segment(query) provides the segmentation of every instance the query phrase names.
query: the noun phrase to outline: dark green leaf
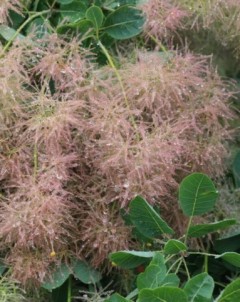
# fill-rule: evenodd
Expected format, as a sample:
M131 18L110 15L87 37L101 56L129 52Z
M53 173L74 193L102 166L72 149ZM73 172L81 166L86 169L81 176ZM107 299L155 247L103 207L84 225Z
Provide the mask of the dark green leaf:
M214 242L214 249L219 253L238 251L236 250L240 249L240 234L238 233L239 234L234 234L227 237L222 238L215 241Z
M144 18L141 11L135 8L128 6L123 6L114 11L114 12L110 13L107 17L104 24L104 29L109 35L115 39L127 39L135 36L139 34L142 30L144 22Z
M0 262L0 276L2 276L5 271L6 271L7 267L4 263Z
M184 178L180 185L179 191L179 195L180 205L185 215L190 216L201 215L212 210L215 204L218 194L213 183L209 177L201 173L194 173Z
M220 258L231 264L236 267L240 267L240 255L239 253L231 252L227 252L225 253L224 253L215 257L216 258Z
M139 296L138 302L184 302L188 302L187 297L185 293L182 289L174 287L159 287L161 288L153 289L144 289L140 291Z
M188 235L191 237L200 237L212 232L215 232L226 228L237 223L235 219L227 219L225 220L207 224L202 224L191 226L189 229Z
M116 294L114 294L108 299L103 302L130 302L130 300L126 299L118 294L114 293Z
M154 256L156 252L148 252L130 251L118 251L120 252L111 253L109 256L110 260L116 265L123 268L128 269L134 268L140 265L145 262L150 258L154 257Z
M202 273L200 274L195 276L186 283L184 287L184 290L188 297L188 301L191 302L210 302L212 297L214 286L214 282L213 278L206 273Z
M88 7L86 1L79 1L75 0L68 4L62 4L61 7L61 13L62 17L67 19L68 22L75 22L85 18L85 14Z
M131 220L134 225L144 236L152 238L153 237L158 237L162 234L165 233L169 234L173 234L174 232L167 224L158 214L142 197L138 196L133 200L131 201L130 206L130 216Z
M73 272L74 276L80 280L82 282L86 284L94 284L100 281L101 279L101 274L90 266L85 262L79 260L75 262L73 268Z
M88 8L85 15L87 20L91 21L94 27L97 31L99 30L103 22L104 16L102 11L101 8L100 8L96 6L91 6L93 7Z
M72 3L74 0L57 0L58 3L63 4L63 5Z
M46 289L50 291L59 287L66 281L70 274L70 270L68 266L66 264L62 263L60 267L57 268L49 280L43 283L41 286Z
M187 246L182 242L178 240L172 239L171 239L165 244L164 248L164 252L167 254L176 254L182 251L186 251L187 250Z

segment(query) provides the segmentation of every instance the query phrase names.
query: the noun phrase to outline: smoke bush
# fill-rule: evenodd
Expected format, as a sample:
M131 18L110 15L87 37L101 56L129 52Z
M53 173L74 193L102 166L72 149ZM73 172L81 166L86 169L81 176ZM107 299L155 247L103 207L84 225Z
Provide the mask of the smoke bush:
M90 260L94 266L101 266L110 251L127 249L129 245L129 228L125 227L118 214L120 208L125 207L136 194L142 194L153 203L161 204L169 214L177 207L173 194L182 176L192 171L202 171L216 177L221 176L225 168L224 162L228 154L226 139L231 138L227 121L234 116L229 107L230 94L226 85L210 66L208 58L194 55L186 51L182 54L173 51L169 57L165 57L156 52L147 54L140 52L135 62L123 62L118 70L122 85L114 70L108 66L98 67L91 52L82 48L81 43L76 40L67 43L54 34L32 43L26 41L18 42L0 60L1 91L0 96L1 118L0 138L2 142L0 179L3 194L1 203L0 228L0 250L6 254L6 261L12 268L12 275L24 284L32 280L37 283L41 282L56 263L67 260L73 256Z

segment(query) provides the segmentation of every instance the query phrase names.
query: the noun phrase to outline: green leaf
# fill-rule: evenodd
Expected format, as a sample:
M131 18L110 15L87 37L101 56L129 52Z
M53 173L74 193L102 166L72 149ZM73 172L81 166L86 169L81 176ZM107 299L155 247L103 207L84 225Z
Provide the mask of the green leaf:
M224 253L215 257L216 258L222 258L222 259L236 267L240 267L240 255L239 253L231 252L227 252L225 253Z
M153 289L144 289L140 291L139 296L138 302L184 302L188 302L187 297L185 293L182 289L174 287L159 287L161 288Z
M235 184L235 185L238 189L240 186L240 150L236 155L234 159L232 168Z
M156 252L156 253L149 265L145 270L144 272L138 275L137 280L137 286L139 290L143 289L144 288L156 288L160 286L160 285L163 281L166 275L167 270L164 262L164 258L162 254L158 252Z
M161 286L165 286L178 287L180 283L180 279L179 278L176 274L172 273L171 273L167 275L164 279L161 284Z
M2 276L5 271L6 271L7 267L4 263L0 261L0 276Z
M184 178L180 185L179 192L179 196L180 204L181 208L186 216L192 216L201 215L212 210L215 204L218 194L213 183L209 177L201 173L194 173Z
M176 254L182 251L186 251L187 250L187 246L182 242L178 240L172 239L171 239L165 244L164 249L164 253L169 254Z
M214 287L214 282L213 278L206 273L202 273L200 274L195 276L186 283L184 287L184 290L188 297L188 301L191 302L206 302L211 301L212 296Z
M134 225L144 236L152 238L153 237L158 237L162 234L165 233L169 234L173 234L174 232L167 224L158 214L142 197L138 196L132 200L130 204L130 212L129 212L131 220Z
M236 234L230 235L228 236L214 241L214 249L220 254L224 253L225 252L229 252L238 251L236 250L240 249L240 234L238 233Z
M102 277L100 273L91 267L85 262L79 260L74 263L73 270L74 276L80 280L82 282L86 284L94 284L100 281Z
M114 294L108 299L103 302L130 302L130 300L126 299L118 294L116 293Z
M68 266L66 264L62 263L61 266L58 267L48 281L44 282L41 286L46 289L50 291L59 287L66 281L70 274L70 270Z
M150 258L154 257L154 256L156 252L147 252L129 251L118 251L120 252L111 253L109 256L110 260L116 265L123 268L128 269L134 268L142 264L148 260Z
M114 12L110 13L107 17L104 24L104 29L109 35L115 39L127 39L135 36L139 34L142 30L144 22L144 18L141 11L137 9L130 6L123 6L114 11Z
M80 21L73 23L64 24L64 25L58 27L57 29L57 33L60 34L72 33L77 34L81 34L81 36L85 36L85 38L93 36L93 33L94 31L92 22L88 20L80 20Z
M72 3L74 0L57 0L58 3L63 4L63 5Z
M11 41L14 37L17 34L16 38L14 39L24 39L25 37L24 35L20 34L19 33L18 35L16 30L6 25L2 24L0 26L0 35L7 41Z
M237 279L233 281L225 287L225 288L221 293L217 300L215 301L220 302L239 302L240 300L240 278Z
M88 8L85 15L87 20L91 21L94 26L94 28L98 31L100 28L103 22L104 16L102 11L101 8L100 8L96 6L91 6L93 7Z
M60 8L62 17L67 19L68 22L75 22L85 18L85 14L88 7L87 1L81 1L76 0L72 1L68 4L62 4Z
M35 18L29 25L26 31L26 34L29 35L34 29L34 32L37 38L40 39L44 37L44 35L45 35L49 32L48 27L49 25L50 27L50 23L48 19L44 19L39 17L40 18Z
M200 224L192 226L189 229L188 235L191 237L200 237L212 232L216 232L216 231L224 229L232 225L236 224L236 220L234 219L226 219L224 220L212 223L206 224Z

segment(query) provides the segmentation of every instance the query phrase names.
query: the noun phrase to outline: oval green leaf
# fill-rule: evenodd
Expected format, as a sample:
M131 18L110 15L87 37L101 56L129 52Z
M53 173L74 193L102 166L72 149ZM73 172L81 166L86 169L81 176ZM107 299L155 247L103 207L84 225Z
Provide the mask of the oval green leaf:
M164 253L169 254L176 254L180 252L185 251L187 250L187 246L182 242L178 240L172 239L171 239L165 244L164 249Z
M116 293L112 295L109 299L103 301L106 302L131 302L130 300L126 299L118 294Z
M224 220L212 223L206 224L201 224L195 225L190 227L188 232L188 236L193 237L200 237L208 234L209 233L218 231L226 228L236 224L236 220L234 219L226 219Z
M139 34L142 30L144 22L144 18L141 11L137 9L130 6L123 6L114 11L114 12L110 13L107 17L104 24L104 28L103 28L112 38L121 40L122 39L127 39L135 36Z
M110 261L114 262L113 263L113 264L126 269L131 269L136 267L142 264L148 260L150 258L154 257L154 256L156 252L148 252L130 251L118 251L120 252L111 253L109 256Z
M67 19L68 22L75 22L84 18L85 18L85 14L88 7L86 1L81 1L75 0L73 1L72 1L68 4L62 4L60 8L61 10L61 14L63 18Z
M96 30L98 31L102 25L104 17L103 13L100 7L94 6L91 7L87 9L85 16L86 18L87 19L92 22L93 25Z
M231 252L227 252L225 253L224 253L215 257L216 258L222 258L222 259L236 267L240 267L240 255L239 253Z
M62 263L60 267L58 267L49 279L48 281L44 282L41 286L46 289L50 291L59 287L66 281L70 274L70 270L68 266L64 263Z
M73 272L74 276L82 282L86 284L94 284L100 281L102 277L100 273L94 269L85 262L78 260L74 263L73 268Z
M131 221L138 230L140 232L145 236L147 237L154 238L158 237L162 234L166 233L167 234L173 234L174 232L152 207L141 197L139 196L138 196L132 200L130 204L130 211L129 213Z
M187 296L183 290L179 288L173 287L159 287L161 288L153 289L144 289L140 291L139 296L138 302L177 302L188 302Z
M189 302L210 302L211 300L214 288L214 282L213 278L206 273L202 273L200 274L195 276L186 283L184 287L184 292L187 294Z
M201 215L212 210L215 204L218 194L218 193L213 183L209 177L204 174L200 173L194 173L184 178L180 185L179 192L179 199L181 208L186 216L192 216Z
M215 301L220 302L239 302L240 300L240 278L237 279L233 281L225 287L225 288L221 293L217 300Z

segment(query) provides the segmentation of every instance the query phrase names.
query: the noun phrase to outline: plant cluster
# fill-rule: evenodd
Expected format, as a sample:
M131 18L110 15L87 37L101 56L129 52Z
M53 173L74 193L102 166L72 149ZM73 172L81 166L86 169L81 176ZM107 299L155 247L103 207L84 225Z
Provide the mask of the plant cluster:
M115 293L110 298L105 300L105 302L126 302L135 301L135 297L138 296L137 302L160 301L170 302L179 301L183 302L192 301L203 301L234 302L239 301L240 293L240 278L233 278L229 284L223 284L223 291L216 287L217 283L209 273L211 270L211 258L219 259L236 267L240 268L240 254L235 252L227 252L220 254L214 254L205 248L201 251L195 251L188 247L188 237L199 238L226 228L236 223L235 219L227 219L207 224L199 224L193 223L194 217L204 214L212 209L216 201L218 194L212 182L206 175L199 173L194 173L184 178L179 187L179 198L180 206L184 214L189 217L188 225L185 233L180 239L174 239L170 237L174 232L155 210L142 197L138 196L130 203L130 207L129 216L133 226L149 240L161 248L156 251L121 251L110 254L110 258L114 264L126 269L131 269L144 264L143 272L137 275L135 282L136 288L125 298ZM202 255L202 271L196 270L191 272L190 266L187 260L192 255Z

